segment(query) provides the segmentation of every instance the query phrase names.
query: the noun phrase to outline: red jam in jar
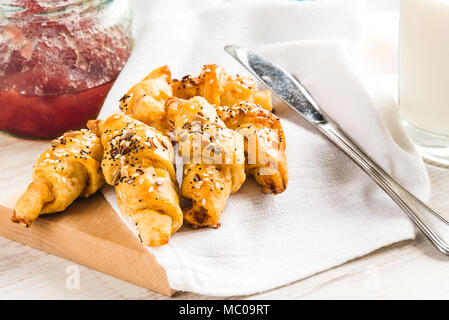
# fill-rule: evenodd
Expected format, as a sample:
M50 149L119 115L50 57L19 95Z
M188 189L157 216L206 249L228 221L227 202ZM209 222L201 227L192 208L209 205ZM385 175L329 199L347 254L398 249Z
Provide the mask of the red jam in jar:
M69 129L77 129L85 126L87 120L96 117L110 88L129 57L132 47L131 20L128 0L5 0L0 7L0 130L20 136L36 138L54 138Z

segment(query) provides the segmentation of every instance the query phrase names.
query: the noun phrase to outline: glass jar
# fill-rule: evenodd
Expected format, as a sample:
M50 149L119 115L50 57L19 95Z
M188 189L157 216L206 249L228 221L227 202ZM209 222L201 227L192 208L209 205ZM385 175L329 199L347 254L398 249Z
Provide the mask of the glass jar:
M25 137L40 138L54 138L69 129L77 129L85 126L87 120L96 117L110 88L129 57L132 47L132 30L129 0L0 0L0 130L9 133Z

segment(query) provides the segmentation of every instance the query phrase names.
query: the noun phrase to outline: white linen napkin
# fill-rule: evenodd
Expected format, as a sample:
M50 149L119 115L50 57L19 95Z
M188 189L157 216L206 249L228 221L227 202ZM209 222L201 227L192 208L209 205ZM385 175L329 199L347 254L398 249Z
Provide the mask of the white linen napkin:
M414 229L407 217L396 206L360 169L309 125L282 103L276 103L275 108L285 131L290 178L287 191L278 196L264 195L252 179L248 178L241 190L230 198L222 216L220 229L193 230L185 226L173 236L168 245L158 248L147 248L167 272L170 285L174 289L218 296L251 294L284 285L340 264L392 243L414 237ZM168 64L175 76L198 74L203 64L213 63L220 64L231 71L246 74L223 50L225 44L237 44L251 48L277 62L299 78L326 112L336 120L370 154L388 171L414 193L426 201L429 195L429 181L422 162L403 131L398 120L382 123L371 98L354 66L354 62L360 53L362 7L359 1L334 1L313 2L233 2L182 12L152 15L151 7L137 39L133 54L111 90L99 117L103 118L118 110L118 100L127 90L155 67ZM108 187L103 189L105 196L132 231L136 234L135 225L119 213L113 189ZM394 102L387 96L381 99L383 108L395 109ZM153 1L159 9L163 2Z

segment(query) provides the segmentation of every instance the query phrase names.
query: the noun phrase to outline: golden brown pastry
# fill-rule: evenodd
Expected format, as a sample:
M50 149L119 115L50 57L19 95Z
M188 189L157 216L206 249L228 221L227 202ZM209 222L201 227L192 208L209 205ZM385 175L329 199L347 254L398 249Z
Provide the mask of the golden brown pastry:
M167 101L167 117L177 142L179 142L180 151L184 162L181 192L183 196L191 201L191 205L184 211L184 220L194 227L218 227L221 214L230 195L238 190L245 180L244 163L243 140L240 135L227 128L217 115L215 107L211 105L202 97L195 97L188 100L173 98Z
M242 102L229 107L225 106L216 108L219 116L229 128L234 130L244 137L246 162L246 173L254 176L256 180L261 186L264 193L279 194L286 190L288 179L288 173L287 162L285 152L285 140L283 130L279 118L269 111L256 104Z
M165 103L172 95L172 88L170 84L171 80L171 72L167 65L154 70L145 78L140 82L133 86L120 100L120 110L124 113L140 121L157 129L165 134L167 130Z
M230 106L245 101L258 104L268 110L272 111L272 106L271 91L258 91L256 82L252 78L235 75L230 75L225 71L223 67L212 64L203 66L201 74L197 77L186 76L179 80L173 80L172 84L173 88L173 96L185 99L189 99L195 96L202 96L210 103L219 106Z
M101 135L101 141L105 150L102 162L102 168L107 183L116 187L117 201L123 215L131 217L136 224L143 244L149 246L160 246L168 243L170 236L181 227L183 220L183 215L179 205L175 172L173 164L174 156L173 148L168 138L157 130L120 112L111 116L104 121L99 120L89 121L88 126L94 132Z
M100 139L93 133L86 129L79 131L71 131L66 133L58 139L52 141L52 146L39 156L33 172L33 180L26 191L18 200L13 211L12 221L29 226L39 215L59 212L65 210L77 197L87 197L95 193L104 183L104 179L100 166L103 150Z

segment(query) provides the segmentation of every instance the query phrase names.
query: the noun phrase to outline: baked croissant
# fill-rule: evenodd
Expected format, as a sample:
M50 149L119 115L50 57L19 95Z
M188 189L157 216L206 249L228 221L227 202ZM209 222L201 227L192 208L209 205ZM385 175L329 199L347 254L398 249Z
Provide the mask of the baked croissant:
M285 152L285 140L283 130L279 118L269 111L256 104L241 102L230 107L224 106L217 107L217 112L219 116L227 126L227 127L236 131L244 137L244 144L246 160L246 173L253 175L256 180L262 187L262 192L276 194L282 193L286 189L288 181L288 173L287 162Z
M179 203L175 170L173 165L174 155L173 148L168 138L155 129L122 113L118 113L111 116L104 121L98 120L89 121L88 127L101 136L101 141L105 150L102 162L102 168L107 183L116 187L117 201L121 211L126 216L131 217L137 226L140 237L144 245L151 246L160 246L168 243L170 236L182 226L183 216Z
M201 74L197 77L186 76L179 80L172 80L173 96L185 99L189 99L195 96L203 96L210 104L231 106L242 101L246 101L258 104L268 110L272 111L272 106L271 91L258 91L256 82L251 78L238 75L230 75L225 71L223 67L212 64L203 66Z
M191 205L184 211L184 220L194 227L218 227L221 214L230 195L238 190L245 180L244 162L243 139L240 135L227 128L217 115L215 107L211 105L202 97L195 97L188 100L173 98L167 101L167 117L176 140L179 144L180 152L184 162L181 192L183 196L191 201Z
M39 156L33 172L33 180L25 192L18 200L14 207L12 221L23 224L28 227L39 215L59 212L65 210L77 197L87 197L95 193L104 183L104 179L100 166L103 150L100 140L96 135L88 130L84 129L80 131L70 131L52 142L52 146Z
M167 127L165 103L172 95L172 89L170 84L171 80L171 73L168 66L164 66L154 70L145 78L130 89L120 100L120 110L124 113L142 122L155 128L165 134L167 133Z

